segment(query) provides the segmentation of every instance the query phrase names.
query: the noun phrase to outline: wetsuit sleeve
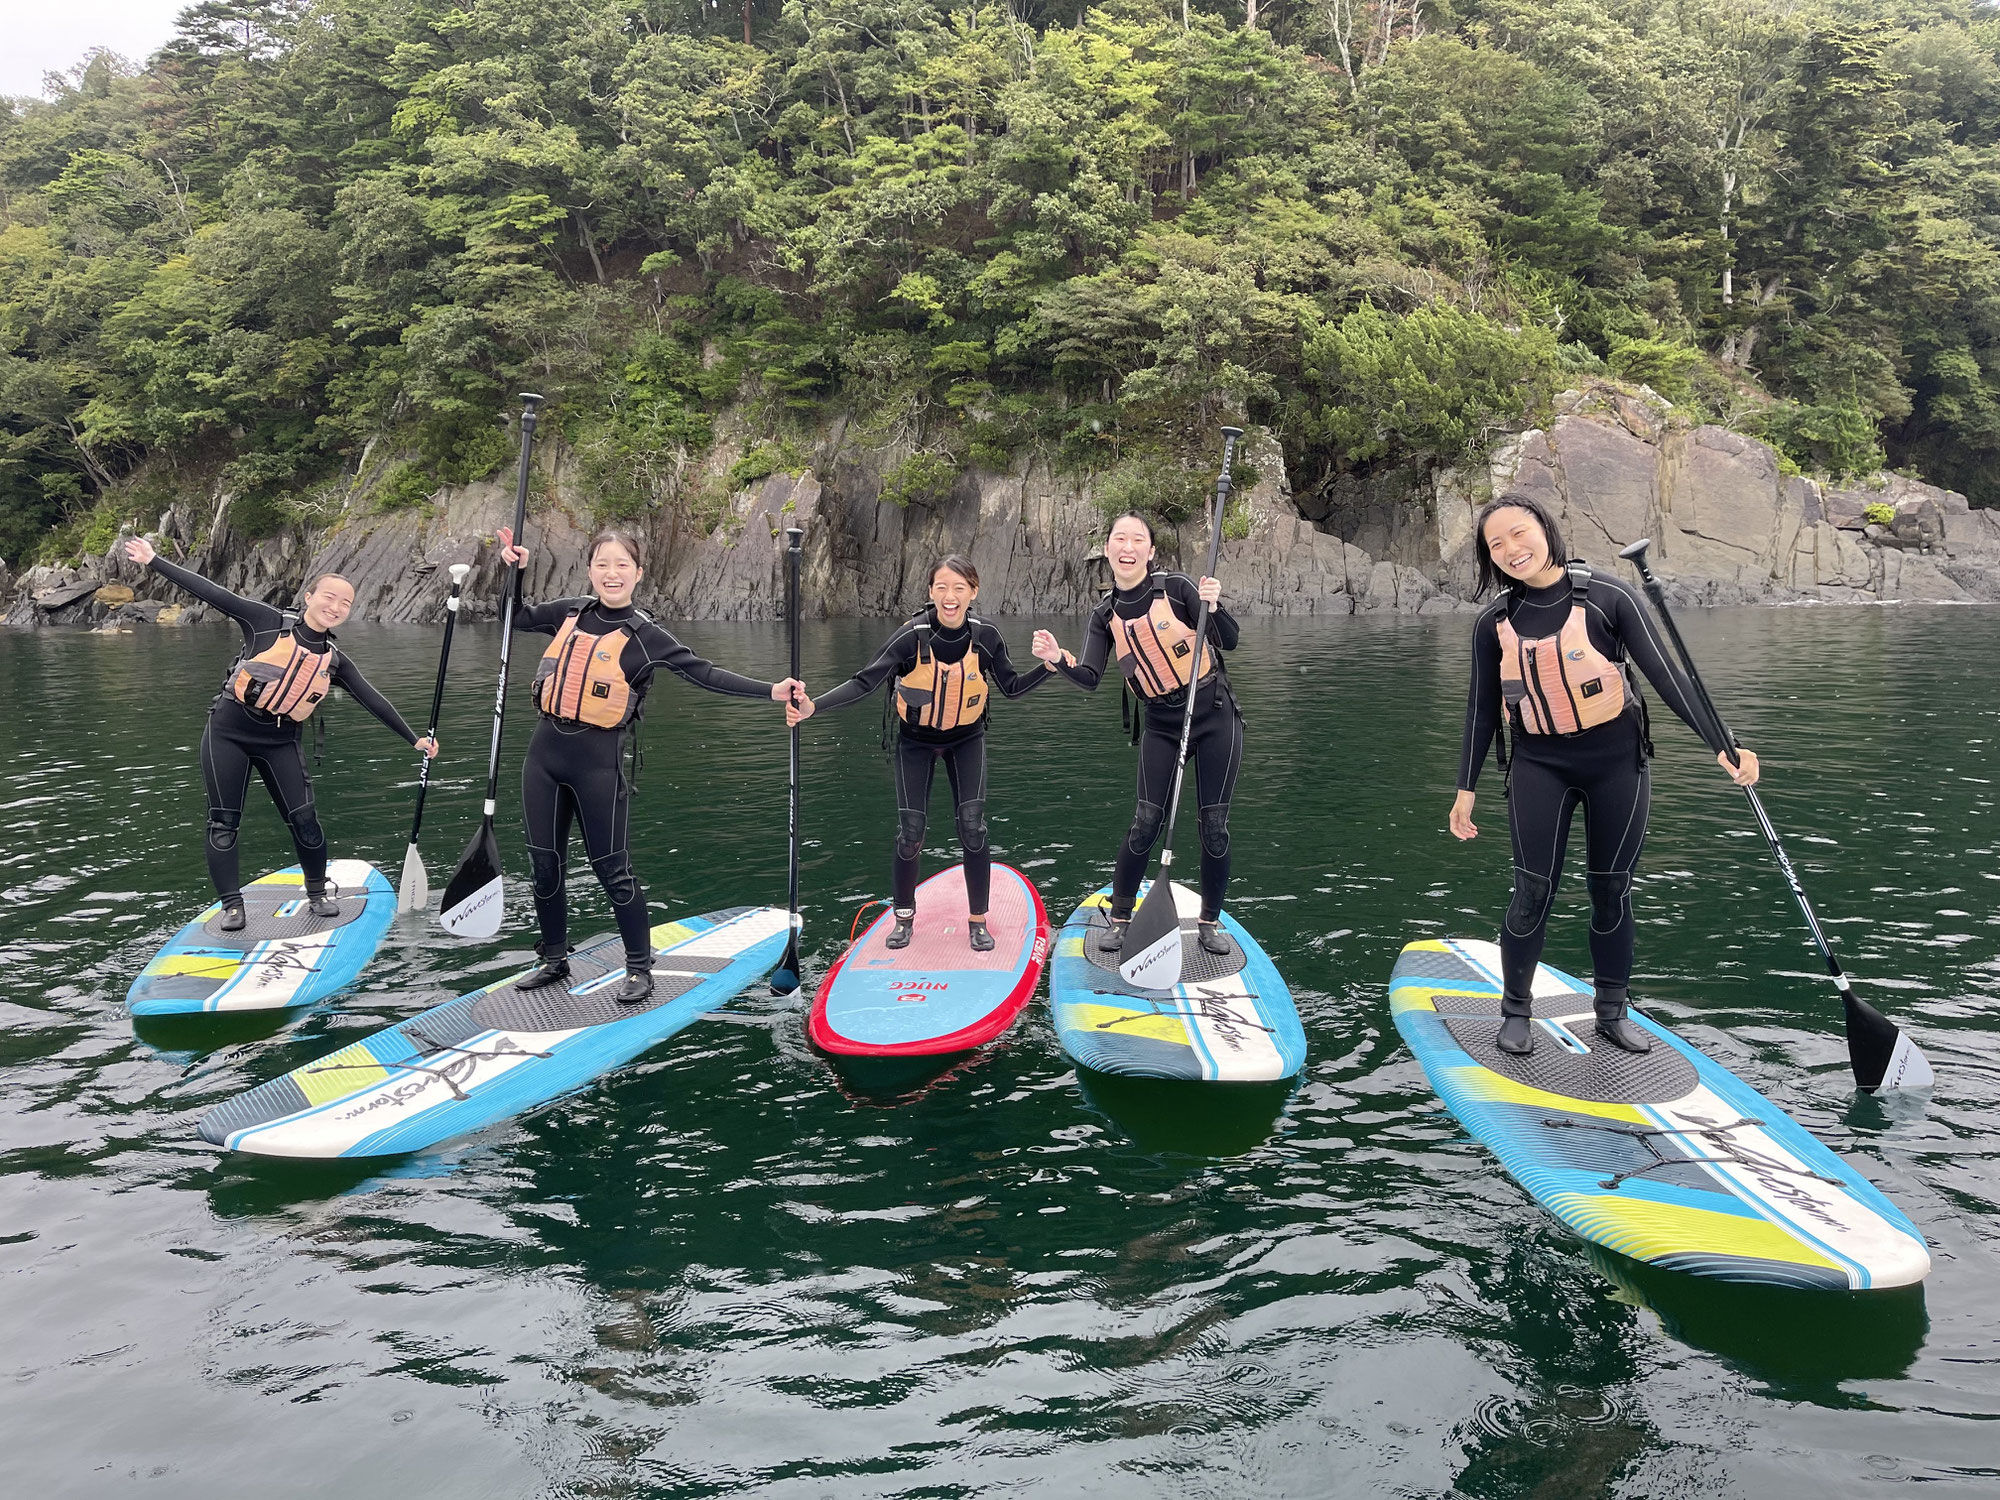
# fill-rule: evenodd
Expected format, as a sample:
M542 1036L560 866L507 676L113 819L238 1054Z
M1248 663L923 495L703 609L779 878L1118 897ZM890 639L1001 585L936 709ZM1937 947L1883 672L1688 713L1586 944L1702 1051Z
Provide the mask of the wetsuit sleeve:
M1473 632L1471 681L1468 693L1457 785L1460 791L1473 791L1500 723L1501 702L1500 681L1500 646L1496 628L1499 605L1484 610L1475 623Z
M1694 706L1692 691L1680 669L1670 657L1637 595L1619 580L1606 580L1599 574L1591 582L1589 605L1601 611L1607 625L1666 705L1719 755L1727 748L1703 723L1704 716Z
M284 624L283 612L267 604L240 596L193 571L170 562L156 554L148 565L149 569L206 604L228 615L242 626L247 638L259 632L277 630Z
M590 598L554 600L539 604L524 604L513 615L513 629L518 632L554 635L571 613L581 612L595 601Z
M334 681L384 725L400 736L407 744L415 745L418 737L393 706L362 674L344 653L337 653Z
M989 627L985 633L986 665L1005 698L1014 699L1031 692L1054 674L1045 663L1037 661L1033 669L1025 673L1017 672L1013 666L1004 639L997 630Z
M648 622L639 628L634 643L642 650L648 671L664 667L703 689L727 696L770 699L774 683L752 679L719 667L698 655L659 625Z
M1201 606L1198 588L1194 581L1181 574L1174 574L1167 577L1166 593L1189 628L1199 619ZM1240 635L1239 625L1224 607L1218 605L1209 611L1209 638L1216 648L1226 652L1236 650Z
M890 637L872 661L859 672L814 700L816 712L841 709L865 699L891 677L909 671L914 664L914 630L906 625Z
M1107 600L1092 613L1087 626L1083 653L1073 665L1066 661L1058 670L1070 681L1086 691L1094 691L1100 684L1111 647L1108 621L1113 602Z

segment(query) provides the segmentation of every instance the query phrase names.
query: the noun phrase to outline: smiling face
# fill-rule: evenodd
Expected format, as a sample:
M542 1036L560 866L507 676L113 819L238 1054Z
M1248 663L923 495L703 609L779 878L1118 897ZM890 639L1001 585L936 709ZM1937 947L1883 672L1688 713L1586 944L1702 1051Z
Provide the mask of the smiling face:
M310 593L304 596L301 618L308 627L318 631L329 631L337 628L349 617L355 598L353 586L343 578L330 575L321 579Z
M1483 539L1494 564L1505 576L1528 583L1549 571L1553 562L1546 533L1534 515L1520 507L1509 505L1494 511L1485 523Z
M589 578L592 590L600 603L610 608L621 608L630 604L638 581L643 577L643 570L630 552L620 543L614 540L601 541L592 553L589 564Z
M1113 525L1105 545L1104 554L1110 564L1114 580L1120 587L1131 587L1143 580L1155 551L1152 535L1145 522L1130 516L1118 519Z
M934 571L929 591L929 597L940 623L948 627L956 627L963 623L970 605L978 593L978 587L951 568L941 566Z

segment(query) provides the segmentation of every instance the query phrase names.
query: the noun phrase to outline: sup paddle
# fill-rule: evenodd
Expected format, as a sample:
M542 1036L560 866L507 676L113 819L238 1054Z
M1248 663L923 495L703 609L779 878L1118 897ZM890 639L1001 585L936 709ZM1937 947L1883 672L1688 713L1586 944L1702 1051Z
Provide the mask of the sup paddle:
M1127 929L1119 972L1126 982L1145 989L1169 990L1180 981L1183 949L1178 910L1172 888L1171 871L1173 834L1206 647L1209 606L1204 599L1199 609L1183 719L1158 873ZM1230 491L1234 449L1243 429L1224 426L1225 451L1210 519L1211 533L1203 576L1214 576L1221 538L1223 514Z
M1904 1031L1857 995L1833 951L1797 873L1754 786L1743 788L1754 816L1842 998L1850 1062L1857 1085L1863 1092L1929 1087L1934 1081L1934 1072L1926 1057ZM1649 566L1646 555L1651 539L1642 539L1621 550L1620 557L1632 561L1686 673L1695 706L1705 716L1735 765L1737 743L1710 697L1668 607L1661 584Z
M794 993L800 985L799 933L802 925L799 910L800 858L800 727L794 724L790 730L789 789L789 868L788 901L790 916L790 934L783 958L769 979L773 993L783 995ZM803 529L790 526L787 530L787 610L790 652L790 677L797 679L800 673L800 566Z
M422 763L413 819L398 891L397 913L427 908L430 896L427 875L418 850L418 840L433 758L425 755ZM447 614L427 734L434 740L437 734L451 645L464 582L471 569L468 563L450 565L451 588L446 603Z
M440 924L455 935L479 938L491 937L499 931L503 913L502 865L494 828L500 755L506 707L513 619L523 591L523 569L516 567L503 599L498 673L486 792L481 825L467 847L444 892L439 913ZM521 441L513 535L518 546L523 538L533 441L542 395L522 393Z

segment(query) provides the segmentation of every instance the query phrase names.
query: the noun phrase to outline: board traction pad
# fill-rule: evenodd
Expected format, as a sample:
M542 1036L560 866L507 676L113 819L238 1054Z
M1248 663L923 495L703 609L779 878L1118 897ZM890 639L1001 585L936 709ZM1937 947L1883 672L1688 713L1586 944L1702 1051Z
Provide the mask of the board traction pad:
M302 886L260 886L254 883L243 889L247 923L242 931L225 931L220 928L221 911L202 925L203 942L218 948L238 948L246 951L265 941L295 939L333 930L357 920L366 909L366 892L344 891L339 892L339 913L333 917L317 917L305 906L283 917L274 914L287 903L303 903L305 898Z
M1195 919L1183 917L1179 922L1182 939L1182 961L1181 984L1209 983L1240 972L1248 961L1241 946L1232 939L1230 954L1214 955L1199 945ZM1098 946L1096 934L1111 924L1104 908L1091 908L1085 924L1088 929L1083 956L1097 969L1111 977L1100 987L1106 992L1121 993L1143 998L1163 998L1171 995L1171 990L1142 988L1125 980L1118 969L1124 954L1102 952Z

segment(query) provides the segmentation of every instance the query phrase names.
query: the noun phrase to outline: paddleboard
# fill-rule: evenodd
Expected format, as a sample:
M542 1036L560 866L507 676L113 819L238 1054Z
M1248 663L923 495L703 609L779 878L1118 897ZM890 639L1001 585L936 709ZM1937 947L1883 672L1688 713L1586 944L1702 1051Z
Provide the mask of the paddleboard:
M1031 882L1010 865L993 864L987 928L996 941L992 952L974 952L967 942L968 902L962 865L933 875L918 888L912 942L900 951L886 948L894 916L886 911L831 967L816 993L808 1017L808 1036L815 1046L835 1056L883 1058L946 1054L977 1048L1008 1030L1040 985L1051 935L1043 902Z
M302 870L295 866L263 876L243 888L247 925L239 932L220 931L221 904L212 904L164 945L134 980L127 995L128 1010L135 1016L283 1009L308 1005L352 982L375 953L395 914L396 894L383 875L367 862L342 859L329 862L328 879L339 891L339 915L314 918L306 905Z
M1439 1097L1528 1193L1584 1239L1649 1264L1718 1280L1840 1290L1895 1287L1921 1282L1931 1265L1921 1232L1886 1197L1749 1084L1634 1010L1633 1019L1655 1042L1649 1054L1630 1054L1595 1036L1591 986L1543 964L1535 980L1536 1048L1523 1059L1496 1050L1501 991L1499 947L1486 941L1447 939L1406 945L1390 979L1394 1021Z
M1254 1082L1288 1079L1299 1072L1306 1058L1305 1036L1289 991L1272 961L1226 909L1219 923L1233 943L1229 956L1210 955L1196 941L1199 893L1176 883L1172 888L1183 936L1182 980L1170 990L1147 990L1127 983L1118 972L1119 954L1099 952L1096 939L1108 924L1109 886L1099 889L1071 914L1058 936L1051 976L1051 1008L1060 1046L1078 1064L1103 1073L1142 1077Z
M504 1120L580 1087L683 1028L769 972L783 955L791 919L783 908L743 908L689 917L653 928L655 993L644 1006L622 1006L613 997L624 976L622 945L613 935L572 954L569 985L522 992L516 975L431 1009L215 1106L197 1124L202 1139L233 1150L288 1157L368 1157L418 1150Z

